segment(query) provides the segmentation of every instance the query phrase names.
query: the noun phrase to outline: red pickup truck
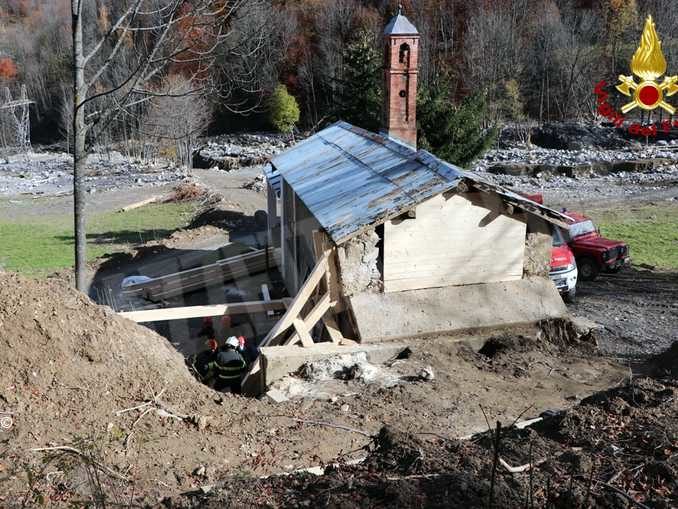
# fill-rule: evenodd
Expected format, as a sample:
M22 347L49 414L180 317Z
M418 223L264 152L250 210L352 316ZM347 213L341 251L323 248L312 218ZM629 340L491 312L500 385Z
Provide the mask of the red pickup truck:
M551 230L552 232L552 245L549 276L552 281L563 298L567 302L574 302L576 294L576 287L578 276L578 271L574 254L570 248L560 228L553 226ZM540 192L536 194L524 194L524 196L539 204L544 204L543 196Z
M563 298L567 302L574 302L576 293L576 287L578 275L578 269L575 260L575 256L565 240L559 227L553 227L552 230L553 246L552 244L550 271L549 276Z
M574 223L570 226L567 232L567 241L575 256L579 275L582 279L592 281L596 279L600 272L617 272L623 267L630 264L629 248L627 244L623 242L604 238L591 219L581 214L575 212L563 211L566 215L573 219Z

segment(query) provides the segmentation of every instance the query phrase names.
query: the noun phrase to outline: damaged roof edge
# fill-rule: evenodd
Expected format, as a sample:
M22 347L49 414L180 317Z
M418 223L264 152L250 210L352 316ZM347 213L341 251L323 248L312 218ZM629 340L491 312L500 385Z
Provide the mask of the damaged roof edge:
M504 189L498 186L481 182L474 178L465 175L457 180L447 189L437 194L436 196L455 190L462 181L467 181L470 186L475 187L484 192L495 192L503 201L521 208L525 213L534 215L548 222L560 227L568 228L570 224L574 222L570 217L510 191ZM338 246L344 244L368 230L375 228L416 208L421 202L414 205L404 207L378 218L374 221L360 226L357 230L336 240L335 243ZM480 188L485 186L485 190ZM328 235L330 234L323 228Z
M339 238L334 242L337 246L341 245L365 232L366 231L377 227L408 212L409 211L414 209L423 202L419 202L410 206L406 206L390 212L368 223L362 225L356 230L351 233ZM456 188L463 178L459 178L446 190L436 194L435 196L448 192Z
M377 226L410 210L432 197L454 190L463 179L470 188L497 195L502 201L560 227L568 227L571 221L568 217L498 185L486 181L474 174L442 160L424 150L416 150L395 142L387 137L339 121L274 157L264 171L269 183L279 197L282 178L294 191L295 195L318 221L336 245L340 245L366 230Z
M545 220L560 227L568 228L574 221L569 216L536 202L526 197L495 184L490 183L466 172L465 177L471 185L482 191L496 193L506 202L521 208L526 212L540 217Z

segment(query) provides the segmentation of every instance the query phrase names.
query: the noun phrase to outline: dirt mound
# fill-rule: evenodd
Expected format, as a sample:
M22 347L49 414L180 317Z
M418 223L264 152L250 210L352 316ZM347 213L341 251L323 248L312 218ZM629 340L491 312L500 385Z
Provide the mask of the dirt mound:
M0 274L0 412L12 416L12 426L0 432L0 440L9 438L12 461L0 462L2 468L10 472L26 459L25 451L30 448L59 445L94 436L121 439L131 455L147 444L133 444L124 428L139 415L134 412L115 414L119 410L132 407L162 392L162 404L167 412L173 413L173 408L181 408L186 418L148 419L150 425L158 427L191 427L191 405L210 396L209 392L192 378L185 366L183 357L162 337L147 329L114 314L110 309L96 305L83 295L58 280L35 281L11 274Z
M506 333L488 338L477 352L470 347L461 348L460 355L463 359L471 363L481 370L516 377L530 377L535 371L535 367L547 368L549 375L562 367L546 359L560 358L564 355L574 355L584 357L594 357L598 355L595 338L591 330L580 330L572 321L565 319L543 320L538 326L537 335L510 334Z
M566 352L571 350L575 350L590 353L595 352L597 347L597 340L594 329L580 329L574 321L568 319L556 318L541 321L538 325L540 331L539 337L557 348L561 352Z
M424 462L425 456L423 443L415 437L409 436L390 427L384 427L374 439L374 452L369 458L367 464L368 468L372 468L384 472L397 472L405 474L410 474L419 473L425 469L430 470L430 468L425 468Z
M497 443L495 432L487 432L465 441L402 432L386 426L375 435L367 458L360 464L331 466L319 477L303 473L252 480L228 479L209 493L195 493L173 500L173 507L234 507L251 506L284 507L488 507L492 495L495 507L614 508L630 507L631 500L652 507L674 507L678 501L678 407L675 382L642 378L630 384L599 393L570 410L552 415L527 429L505 428L501 431L496 464L494 452Z
M486 507L491 485L487 464L468 455L468 449L460 443L451 441L436 444L421 440L415 435L398 431L391 427L383 427L374 438L369 456L363 463L353 466L340 464L327 467L324 475L318 476L301 473L255 480L230 479L208 494L198 492L172 501L172 507L230 508L249 507L276 507L287 508L310 507L344 508L363 507L367 508L398 507ZM504 478L498 477L493 488L495 506L506 508L522 508L522 502Z
M21 407L20 389L29 389L34 393L40 393L42 403L67 395L66 400L73 401L73 392L62 392L59 387L74 390L96 391L114 401L122 391L127 399L130 393L147 389L148 385L179 385L191 380L182 358L165 339L149 330L117 316L107 308L97 306L80 293L55 280L35 281L10 274L1 274L0 279L0 321L3 336L0 340L0 381L3 390L2 399L8 402L15 401Z
M529 351L535 348L537 342L531 338L520 335L516 336L503 335L503 336L489 338L478 352L489 359L497 359L508 354L510 352L524 352Z

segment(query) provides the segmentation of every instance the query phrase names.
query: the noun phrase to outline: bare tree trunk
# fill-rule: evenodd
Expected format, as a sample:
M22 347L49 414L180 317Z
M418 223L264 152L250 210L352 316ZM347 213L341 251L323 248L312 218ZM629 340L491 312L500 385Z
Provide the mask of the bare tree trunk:
M86 291L85 273L86 263L86 236L84 176L87 156L85 143L86 139L85 109L83 106L84 96L87 92L85 80L82 16L82 0L72 0L72 23L74 74L73 117L74 161L74 226L75 248L75 272L76 288L82 292Z

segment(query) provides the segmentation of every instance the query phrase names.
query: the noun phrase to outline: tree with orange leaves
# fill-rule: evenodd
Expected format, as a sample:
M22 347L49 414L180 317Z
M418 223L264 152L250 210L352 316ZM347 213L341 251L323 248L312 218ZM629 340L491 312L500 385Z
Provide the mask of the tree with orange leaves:
M13 59L9 57L2 57L0 60L0 80L6 81L10 81L16 79L18 72L17 67Z

